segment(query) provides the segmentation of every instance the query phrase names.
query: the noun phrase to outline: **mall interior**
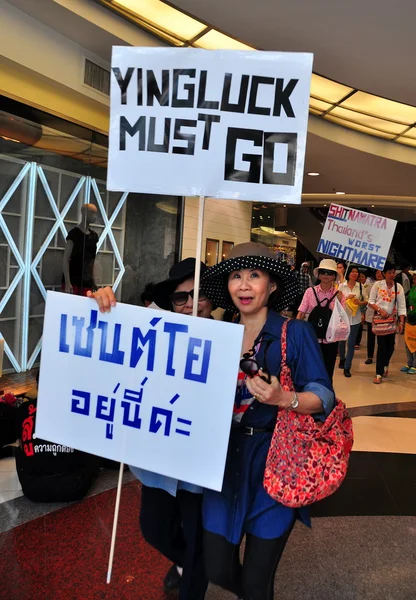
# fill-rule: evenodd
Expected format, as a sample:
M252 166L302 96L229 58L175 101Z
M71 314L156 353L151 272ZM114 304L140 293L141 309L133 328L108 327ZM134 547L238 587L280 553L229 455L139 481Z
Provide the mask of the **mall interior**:
M316 252L330 203L353 207L398 221L388 258L399 269L416 267L416 84L413 75L415 4L410 0L397 4L382 0L352 0L344 2L289 0L209 0L0 0L0 376L0 396L31 397L40 363L46 291L62 291L67 232L78 226L83 204L96 206L96 219L92 227L98 241L93 274L97 287L112 286L118 301L140 306L146 285L165 279L174 263L197 254L198 198L108 191L106 187L108 148L111 47L124 46L314 52L302 201L300 205L246 201L206 198L201 259L210 267L227 258L235 244L261 241L298 272L305 260L313 270L323 257ZM355 440L346 479L335 494L311 506L312 529L296 523L275 576L275 598L282 600L416 600L416 378L400 369L406 364L404 335L398 335L388 377L380 387L373 384L375 364L367 364L367 327L356 350L349 379L336 367L334 381L336 396L346 403L353 422ZM106 582L119 464L101 460L95 480L82 500L74 502L36 502L25 496L16 467L17 442L0 439L0 600L161 600L167 597L164 582L172 563L144 540L138 521L142 487L129 470L124 471L112 583ZM210 583L206 600L228 600L235 596Z

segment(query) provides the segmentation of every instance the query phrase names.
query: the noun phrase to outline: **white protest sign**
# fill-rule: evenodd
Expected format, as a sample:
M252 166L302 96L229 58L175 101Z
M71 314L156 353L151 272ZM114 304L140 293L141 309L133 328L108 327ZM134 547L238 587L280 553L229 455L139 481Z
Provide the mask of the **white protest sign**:
M109 155L107 186L109 190L187 196L208 196L220 198L300 204L303 176L313 54L302 53L208 50L188 48L152 48L114 47L112 59Z
M335 204L331 204L318 247L317 251L337 259L341 259L349 262L366 266L375 270L382 270L386 261L396 227L397 221L362 211L361 209L350 208Z
M119 304L108 314L101 314L94 300L48 291L46 305L36 426L37 437L212 489L221 490L228 443L243 334L243 326L168 312Z

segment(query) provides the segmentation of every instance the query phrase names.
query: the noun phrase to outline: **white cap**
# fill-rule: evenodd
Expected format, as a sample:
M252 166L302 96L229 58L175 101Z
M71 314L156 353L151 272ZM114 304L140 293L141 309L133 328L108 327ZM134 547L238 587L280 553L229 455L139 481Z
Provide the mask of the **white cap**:
M334 273L336 276L335 281L339 282L339 275L337 269L337 263L332 259L322 259L318 267L314 269L314 276L319 279L319 270L322 269L334 271Z

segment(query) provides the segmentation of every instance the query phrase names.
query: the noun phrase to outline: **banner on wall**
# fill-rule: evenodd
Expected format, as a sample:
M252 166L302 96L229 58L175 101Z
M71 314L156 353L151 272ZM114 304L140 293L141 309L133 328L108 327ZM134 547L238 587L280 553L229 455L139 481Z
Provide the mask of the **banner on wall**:
M109 154L107 186L109 190L187 196L208 196L220 198L300 204L303 176L313 54L218 50L212 51L189 48L152 48L114 47L112 59Z
M200 318L194 318L170 312L119 304L109 314L100 314L95 302L80 297L47 291L36 427L37 437L77 449L219 491L222 485L243 333L243 326Z
M397 221L360 210L331 203L317 251L322 254L328 255L334 258L365 266L375 270L382 270L385 265L396 227Z

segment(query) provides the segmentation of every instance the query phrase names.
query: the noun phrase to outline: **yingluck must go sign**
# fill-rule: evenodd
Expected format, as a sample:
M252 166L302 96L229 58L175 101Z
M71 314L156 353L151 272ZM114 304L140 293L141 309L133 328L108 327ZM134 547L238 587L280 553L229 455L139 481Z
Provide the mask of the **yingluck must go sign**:
M244 51L204 50L189 48L148 48L114 47L112 55L109 160L107 186L109 190L193 196L198 195L232 199L270 201L300 204L307 130L312 62L312 54Z
M192 318L174 313L119 304L109 313L103 314L98 311L95 301L55 292L47 292L36 426L37 437L216 490L221 490L224 471L243 333L241 326L200 318Z

